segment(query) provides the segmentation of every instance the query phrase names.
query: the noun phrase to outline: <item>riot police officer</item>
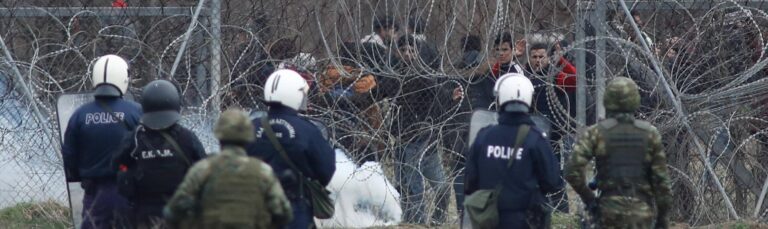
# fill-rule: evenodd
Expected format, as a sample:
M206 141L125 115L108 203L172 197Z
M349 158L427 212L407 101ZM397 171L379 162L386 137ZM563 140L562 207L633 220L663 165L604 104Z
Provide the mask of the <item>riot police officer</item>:
M165 80L155 80L145 86L142 93L141 103L144 113L141 118L141 125L132 132L130 136L124 140L122 148L114 159L118 170L119 191L132 203L134 224L137 228L155 228L162 224L162 210L166 202L170 198L190 167L199 160L205 157L205 151L203 145L194 133L179 124L181 103L179 90L170 82Z
M118 218L128 212L128 206L126 200L118 194L115 179L115 172L111 166L111 160L121 141L128 134L138 125L141 114L141 110L138 104L122 99L129 86L128 63L120 57L115 55L107 55L99 58L93 66L92 77L95 101L83 105L74 112L69 121L62 146L63 159L68 182L81 181L81 185L85 191L83 202L83 217L82 228L108 228L125 224Z
M534 89L529 79L520 73L508 73L499 78L493 90L499 106L499 124L483 128L478 133L475 141L471 146L466 164L465 187L465 194L470 195L479 190L487 190L499 188L498 195L498 207L499 221L498 228L517 228L542 227L541 222L536 220L536 225L529 225L527 212L531 206L539 207L546 201L545 194L557 191L563 186L556 160L546 136L535 124L529 115ZM465 204L473 198L467 198Z
M299 74L291 70L283 69L276 71L269 76L264 86L264 97L269 109L267 113L269 125L273 131L277 142L273 143L262 125L262 120L259 118L253 121L256 133L256 141L247 148L248 155L256 157L271 165L277 175L291 203L293 210L294 219L288 227L304 229L313 224L313 209L307 192L307 188L302 185L308 182L301 177L319 182L323 186L327 186L335 171L335 153L317 127L309 121L301 117L298 112L306 109L309 87L307 83ZM291 161L287 162L281 154L286 154ZM284 153L280 152L278 148L284 148ZM290 164L295 164L295 169Z

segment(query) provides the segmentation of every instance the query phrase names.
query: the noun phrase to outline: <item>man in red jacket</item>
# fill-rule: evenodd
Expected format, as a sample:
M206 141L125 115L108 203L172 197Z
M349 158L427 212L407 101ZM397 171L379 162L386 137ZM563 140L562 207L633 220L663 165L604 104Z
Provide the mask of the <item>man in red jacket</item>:
M556 75L555 82L558 87L569 93L574 93L576 88L576 68L567 59L560 55L554 68L560 71ZM544 44L535 44L531 46L529 56L529 72L534 74L539 73L550 73L550 66L549 47ZM540 74L544 76L548 74Z
M567 137L569 132L569 126L573 126L569 117L575 117L575 111L576 68L562 56L559 56L556 64L551 64L552 58L550 56L550 46L538 43L530 45L528 63L526 67L526 74L530 79L535 88L535 92L531 106L533 115L545 118L551 124L551 128L549 132L549 138L559 163L570 154L568 149L571 143L570 138ZM563 190L550 197L553 208L563 212L568 212L567 196Z

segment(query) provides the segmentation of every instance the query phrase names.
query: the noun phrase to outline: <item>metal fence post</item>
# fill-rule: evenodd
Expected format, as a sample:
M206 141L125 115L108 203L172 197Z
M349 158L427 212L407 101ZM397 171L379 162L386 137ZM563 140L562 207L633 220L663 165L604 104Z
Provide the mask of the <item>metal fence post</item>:
M169 78L173 78L180 62L182 58L187 45L191 34L197 25L198 18L205 2L205 0L200 0L196 8L190 24L184 35L184 38L178 52L168 76ZM162 69L159 70L162 71Z
M575 45L576 55L577 81L576 94L576 119L579 126L576 128L580 128L587 125L586 113L587 105L586 99L587 86L586 47L586 42L582 42L586 39L586 30L588 25L587 21L592 12L591 7L582 7L578 7L576 24L577 22L576 39ZM581 4L588 4L591 2L578 2Z
M218 117L218 114L221 107L221 99L219 93L219 85L221 78L221 0L212 0L211 3L211 42L210 48L211 54L210 84L211 100L211 111L213 115L212 117Z
M596 122L605 118L605 109L602 102L604 97L606 76L605 74L607 66L606 65L606 43L605 39L597 39L595 42L595 84L596 120ZM596 37L600 38L606 36L605 27L607 7L606 0L596 0L596 7L592 19L592 24L595 29Z

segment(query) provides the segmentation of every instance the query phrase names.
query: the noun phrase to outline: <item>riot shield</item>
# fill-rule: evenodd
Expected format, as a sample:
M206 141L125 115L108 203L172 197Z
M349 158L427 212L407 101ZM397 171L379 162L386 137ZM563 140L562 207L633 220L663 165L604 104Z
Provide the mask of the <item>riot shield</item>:
M70 118L75 111L82 105L95 100L91 93L82 93L80 94L62 94L57 100L57 116L59 127L60 139L62 143L64 142L65 132ZM82 213L83 207L82 202L84 195L84 191L81 187L79 182L70 182L64 181L67 182L67 187L70 211L72 215L73 226L74 224L77 229L82 221Z
M321 134L325 140L329 141L329 144L331 144L330 139L331 141L327 126L324 123L317 119L315 119L309 118L311 119L307 119L320 130Z
M470 128L469 132L468 143L470 146L473 144L478 132L483 128L489 126L498 124L498 113L493 111L485 110L474 110L472 114L470 121Z
M552 129L552 125L550 121L545 117L540 115L531 115L531 118L535 124L535 126L548 136L550 136Z
M489 126L498 124L498 113L493 111L485 110L473 110L470 125L469 138L469 143L470 147L474 142L476 136L480 129ZM532 119L536 127L543 131L548 137L552 129L552 125L550 121L545 117L537 115L531 115L531 119Z
M62 143L64 142L65 132L70 118L75 111L82 105L90 102L94 100L94 96L90 93L76 93L72 94L62 94L57 100L57 119L59 127L60 139ZM81 187L80 182L69 182L65 181L67 185L70 211L72 215L73 226L74 224L77 229L82 221L82 213L83 207L82 203L84 196L84 191ZM133 96L129 91L123 98L127 100L133 100Z

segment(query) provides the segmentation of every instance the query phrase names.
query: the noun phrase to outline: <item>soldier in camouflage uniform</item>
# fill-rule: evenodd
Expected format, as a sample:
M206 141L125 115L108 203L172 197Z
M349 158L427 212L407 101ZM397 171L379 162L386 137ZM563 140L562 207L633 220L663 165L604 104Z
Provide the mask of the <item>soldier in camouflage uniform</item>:
M662 147L661 137L656 128L647 122L634 119L634 112L639 108L640 98L637 86L630 78L616 77L606 88L604 103L608 118L588 128L575 145L573 154L566 166L566 179L581 198L602 228L651 228L654 220L653 200L656 206L656 228L668 228L667 214L671 203L670 185L666 165L666 157ZM597 189L601 195L597 196L587 187L585 169L592 158L596 160L597 176Z
M221 150L219 154L197 163L190 169L185 178L164 210L164 215L171 225L181 228L279 228L291 221L293 217L290 205L280 184L274 174L270 166L258 159L246 156L244 146L251 142L255 139L253 126L245 113L240 110L228 110L223 112L214 129L216 137L220 140Z

